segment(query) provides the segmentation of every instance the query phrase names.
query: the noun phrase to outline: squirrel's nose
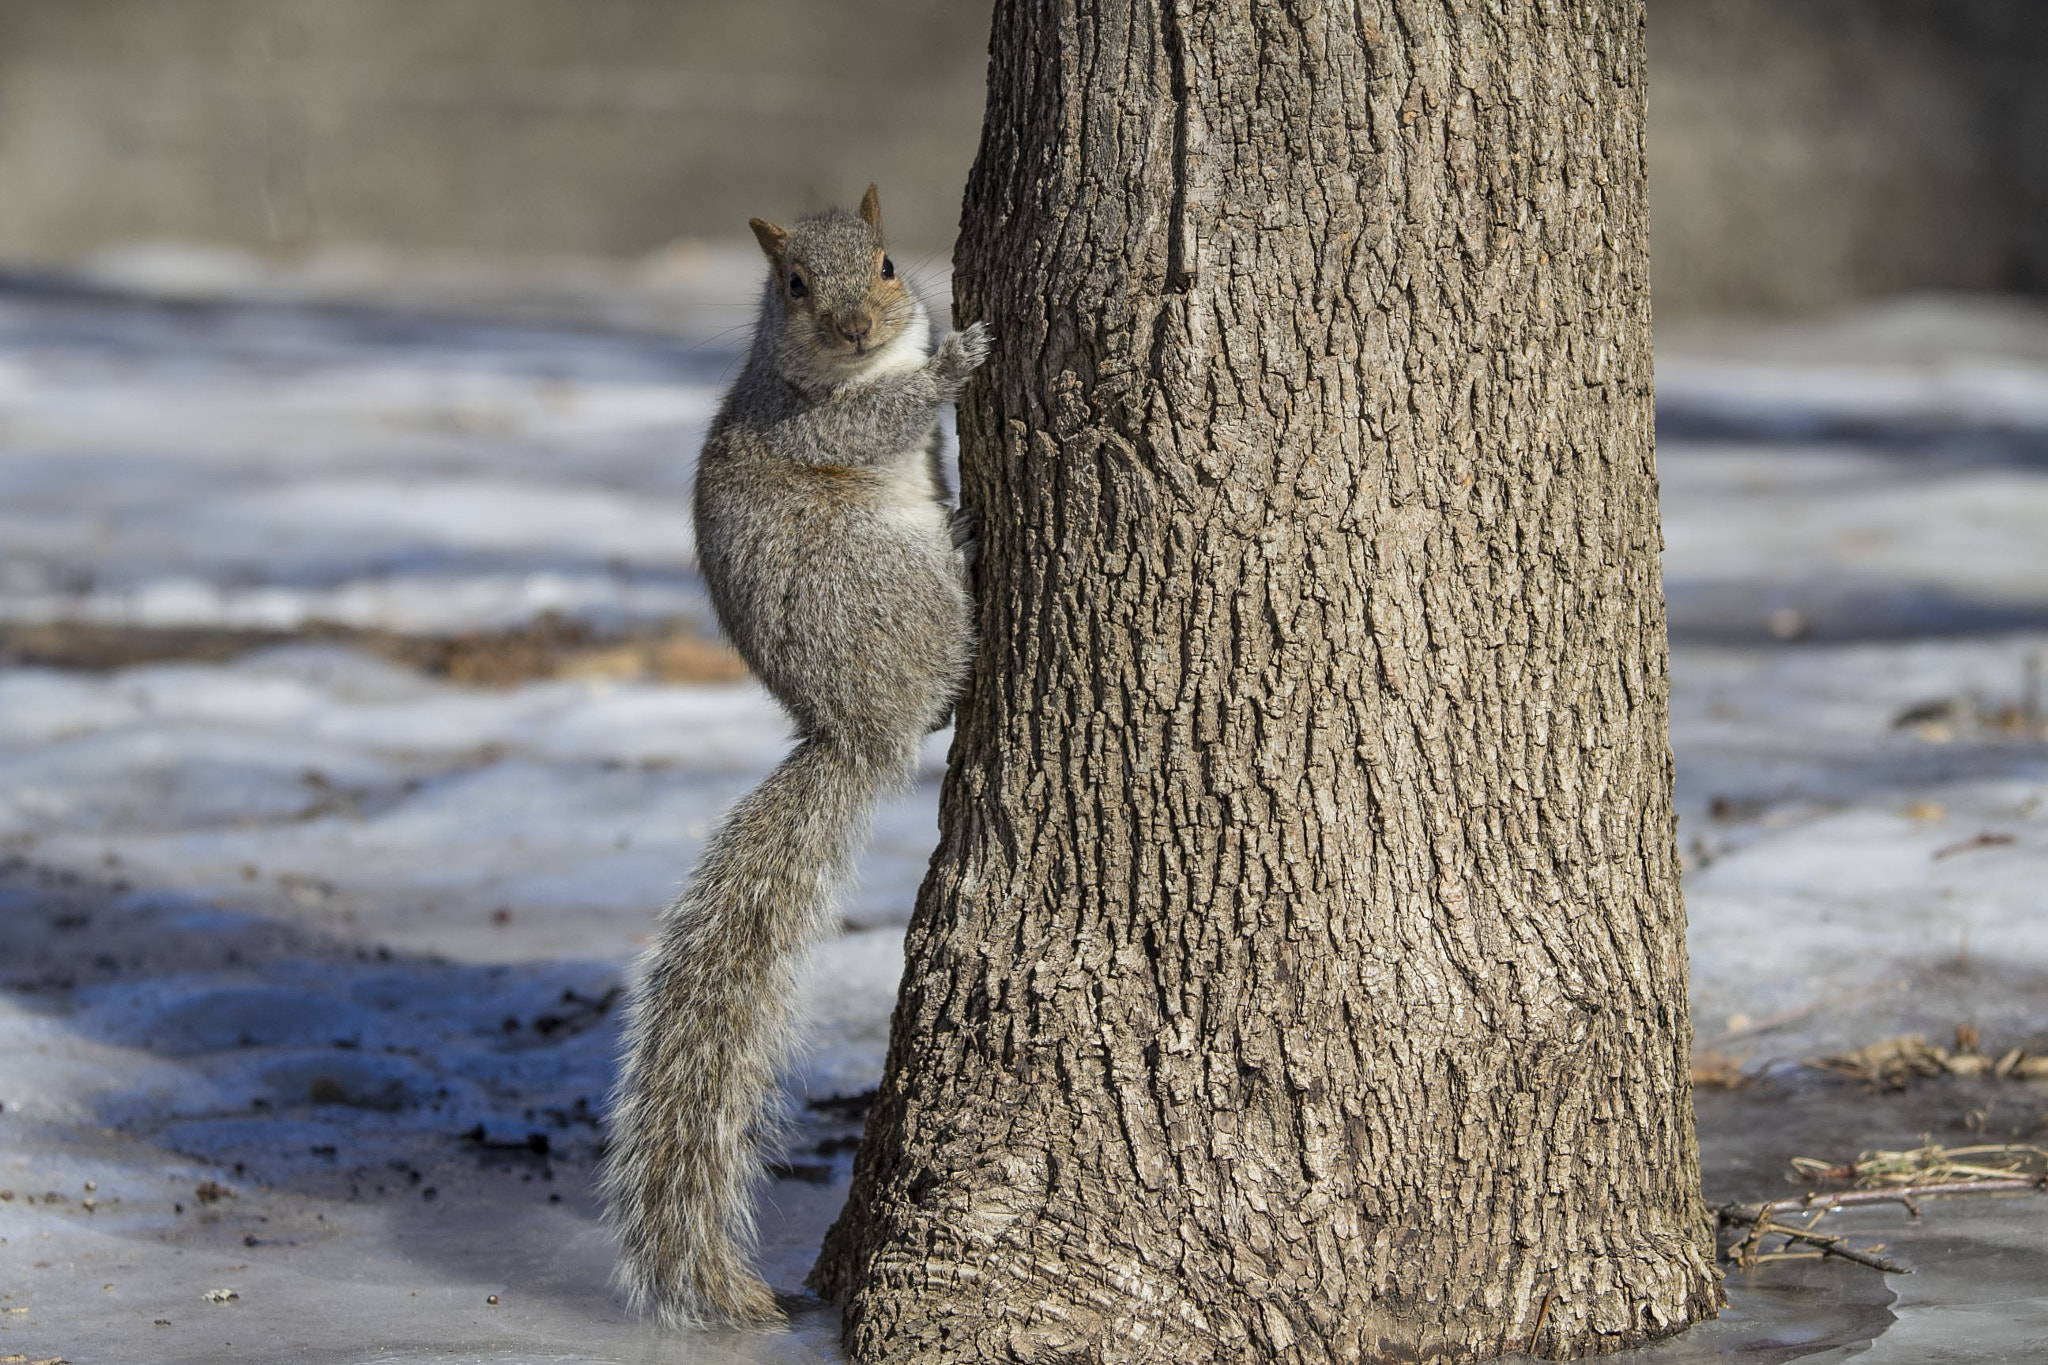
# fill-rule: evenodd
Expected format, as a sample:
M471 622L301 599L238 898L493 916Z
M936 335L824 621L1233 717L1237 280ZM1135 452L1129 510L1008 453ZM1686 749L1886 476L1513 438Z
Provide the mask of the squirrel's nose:
M847 341L857 346L864 342L873 330L873 319L865 313L836 321L836 328Z

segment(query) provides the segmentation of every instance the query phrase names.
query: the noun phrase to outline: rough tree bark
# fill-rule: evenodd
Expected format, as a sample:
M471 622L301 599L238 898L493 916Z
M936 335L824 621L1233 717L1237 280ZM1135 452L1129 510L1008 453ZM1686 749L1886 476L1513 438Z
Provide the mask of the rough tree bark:
M1000 0L987 116L956 262L960 318L990 321L998 350L961 406L966 498L981 513L980 651L942 803L942 841L915 913L889 1063L849 1200L812 1282L847 1307L848 1345L862 1362L1475 1360L1515 1348L1564 1357L1640 1343L1712 1313L1718 1294L1690 1111L1683 917L1675 860L1652 434L1641 0Z

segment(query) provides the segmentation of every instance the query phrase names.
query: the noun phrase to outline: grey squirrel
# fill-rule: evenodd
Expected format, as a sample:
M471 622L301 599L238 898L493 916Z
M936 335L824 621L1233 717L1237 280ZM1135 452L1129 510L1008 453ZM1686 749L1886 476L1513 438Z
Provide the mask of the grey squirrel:
M670 1323L762 1324L781 1317L771 1291L754 1270L753 1190L761 1177L778 1069L791 1053L797 975L805 950L837 928L833 903L883 794L910 781L922 737L944 723L969 661L971 623L964 537L947 507L937 459L939 412L988 354L982 325L948 334L933 352L925 307L899 276L884 244L877 194L871 184L856 215L839 209L801 220L793 230L751 220L770 269L749 354L704 439L695 488L695 526L700 567L723 631L794 722L800 742L761 785L735 805L708 842L690 883L663 915L626 1014L623 1061L613 1098L602 1180L610 1224L622 1243L618 1279L637 1307L651 1307Z

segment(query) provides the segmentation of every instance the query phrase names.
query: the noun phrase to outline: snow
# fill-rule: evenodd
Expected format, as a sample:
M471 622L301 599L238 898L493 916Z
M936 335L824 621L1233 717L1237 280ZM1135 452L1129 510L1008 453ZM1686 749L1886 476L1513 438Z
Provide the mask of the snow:
M588 1184L616 1036L615 988L721 812L787 751L787 724L759 687L561 679L490 691L454 686L336 644L295 641L220 663L149 663L102 673L0 667L0 1191L0 1354L173 1361L835 1360L830 1315L811 1308L788 1335L663 1334L632 1319L606 1287L610 1255ZM1673 725L1698 1032L1763 1076L1793 1077L1798 1059L1898 1032L1976 1024L1990 1045L2048 1044L2048 753L2024 711L2048 632L2048 316L2010 301L1917 300L1817 324L1723 324L1659 337L1666 564L1674 643ZM452 320L393 307L282 300L263 272L142 251L111 263L105 280L183 294L177 303L77 288L0 291L0 620L290 629L317 620L417 634L506 626L555 611L600 626L706 618L687 525L691 457L735 353L705 313L667 335L545 321ZM763 1209L771 1277L794 1291L845 1188L851 1122L805 1102L861 1093L879 1079L906 917L930 852L945 736L931 739L918 788L889 806L805 996L816 1044L790 1076L803 1178L777 1180ZM1813 1294L1756 1281L1723 1324L1643 1357L1682 1361L1771 1337L1839 1349L1962 1311L1971 1270L1921 1305L1835 1280L1825 1330ZM1754 1157L1706 1102L1710 1185ZM2002 1212L1969 1235L2042 1258ZM1856 1142L1854 1122L1834 1109L1829 1141Z
M1791 432L1860 425L1869 433L1952 425L1970 429L2048 432L2048 334L2038 302L1994 296L1911 296L1864 305L1820 318L1761 326L1736 320L1698 320L1659 328L1657 373L1660 416Z
M433 325L373 312L121 307L88 298L14 297L0 304L0 620L80 619L146 625L296 626L312 618L417 631L505 624L550 608L607 619L651 619L700 611L686 501L689 459L733 356L724 347L483 325Z

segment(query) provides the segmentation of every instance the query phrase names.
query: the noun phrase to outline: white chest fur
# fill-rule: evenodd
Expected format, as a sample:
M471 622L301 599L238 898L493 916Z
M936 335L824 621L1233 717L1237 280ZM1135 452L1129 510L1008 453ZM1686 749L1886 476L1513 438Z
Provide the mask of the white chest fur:
M879 504L897 518L943 537L947 534L945 512L936 499L927 437L874 466L879 478L876 493ZM920 300L909 323L859 371L862 382L917 370L930 357L930 331L926 312Z
M930 326L925 308L918 302L910 319L897 336L881 349L860 369L861 379L877 379L890 375L910 372L922 366L930 356Z

